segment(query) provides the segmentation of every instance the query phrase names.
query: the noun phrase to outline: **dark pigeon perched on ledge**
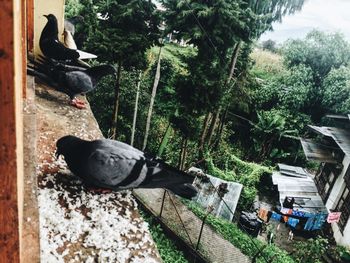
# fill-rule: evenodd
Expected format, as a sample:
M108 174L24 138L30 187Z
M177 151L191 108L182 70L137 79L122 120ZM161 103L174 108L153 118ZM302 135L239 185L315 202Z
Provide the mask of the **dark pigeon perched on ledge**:
M159 160L147 157L143 152L127 144L117 141L105 139L92 141L86 141L74 136L69 135L61 138L56 143L57 149L56 156L63 155L70 170L76 175L81 178L85 185L89 188L109 189L115 191L136 188L166 188L178 195L187 198L193 198L197 193L196 188L192 185L194 177L171 166Z
M27 70L28 74L34 75L47 84L65 93L70 97L72 105L80 109L86 108L84 102L75 97L80 94L85 94L95 89L101 78L108 75L115 74L116 72L114 68L110 65L101 65L89 68L85 68L73 66L65 65L56 61L45 59L38 59L37 61L31 60L33 66Z
M77 60L80 56L76 50L65 47L64 44L59 41L58 36L58 27L57 18L52 14L44 15L48 20L41 34L39 42L40 48L42 52L46 57L58 60Z

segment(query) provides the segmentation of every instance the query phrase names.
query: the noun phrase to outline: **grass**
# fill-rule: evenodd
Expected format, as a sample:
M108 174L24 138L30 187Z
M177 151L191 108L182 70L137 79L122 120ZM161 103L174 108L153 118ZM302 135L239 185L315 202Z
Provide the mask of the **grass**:
M156 223L156 222L153 217L149 215L145 212L141 210L139 210L143 218L149 225L149 229L153 239L155 242L158 250L163 262L166 263L188 263L188 262L184 255L182 251L178 250L174 242L165 235L160 225Z
M255 64L252 70L252 71L255 76L264 80L269 79L274 76L274 75L279 74L284 70L282 58L279 54L273 53L269 51L259 49L255 49L251 54L251 58L255 61Z

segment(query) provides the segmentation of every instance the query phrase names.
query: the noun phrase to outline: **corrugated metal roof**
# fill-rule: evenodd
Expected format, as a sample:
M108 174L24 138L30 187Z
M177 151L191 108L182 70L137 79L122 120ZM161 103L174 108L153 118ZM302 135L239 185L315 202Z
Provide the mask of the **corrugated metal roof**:
M343 116L345 115L330 114L326 114L328 115L325 115L325 117L334 119L343 120L349 120L350 118L350 114L348 115Z
M309 128L318 133L325 136L332 137L332 136L329 132L327 128L329 127L323 127L325 126L319 127L320 126L307 125Z
M334 140L346 155L350 155L350 132L347 130L339 128L331 127L320 127L316 126L308 125L308 127L320 134L333 138Z
M327 211L327 210L320 196L319 196L317 188L310 174L306 172L303 168L299 167L285 165L283 164L279 164L281 171L272 173L272 178L273 184L276 185L279 192L279 199L281 207L286 197L294 197L295 201L294 208L298 209L302 208L307 211L312 212ZM299 177L294 175L299 173Z
M331 133L332 137L342 150L346 155L350 155L350 133L348 130L332 127L328 127L328 131Z
M334 149L332 152L329 147L319 144L313 142L312 140L306 139L301 138L300 140L302 145L303 150L307 159L310 160L323 162L328 163L337 163L337 161L335 158Z
M297 177L305 178L308 174L302 167L292 166L284 164L280 164L279 162L278 166L281 174Z

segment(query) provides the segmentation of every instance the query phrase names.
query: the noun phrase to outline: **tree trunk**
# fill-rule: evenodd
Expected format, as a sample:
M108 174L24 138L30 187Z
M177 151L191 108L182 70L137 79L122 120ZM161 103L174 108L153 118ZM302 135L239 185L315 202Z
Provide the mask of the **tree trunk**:
M212 113L208 112L205 118L203 123L203 127L201 135L199 142L198 151L198 158L201 159L204 157L204 145L210 120L211 114Z
M142 72L140 71L138 79L136 94L135 104L134 111L133 122L132 129L131 140L130 144L132 147L134 143L134 139L136 127L137 113L138 109L138 105L140 89L142 74Z
M183 170L185 163L185 161L187 153L187 138L183 137L181 144L181 148L179 158L178 164L178 168L179 170Z
M214 112L213 117L211 121L210 127L208 132L207 139L207 145L210 145L211 144L211 140L217 123L218 122L219 114L221 110L221 106L219 106L218 110Z
M160 47L159 50L157 66L154 82L151 97L150 104L147 117L145 135L142 150L144 151L147 145L148 135L149 135L149 131L151 120L152 113L153 109L153 106L156 94L157 88L159 82L160 76L160 69L161 53L162 47Z
M122 64L119 60L117 68L117 76L115 88L115 102L113 111L112 126L110 132L110 136L108 136L112 139L116 139L117 135L117 124L118 114L119 104L120 90L121 74L122 68Z
M227 93L230 93L230 89L228 85L229 85L233 77L237 61L240 48L241 42L238 42L235 46L233 52L232 51L230 71L227 80L226 78L225 86L228 90L229 92ZM221 104L216 112L215 110L215 112L213 118L211 122L210 127L207 138L207 144L210 145L211 143L212 138L217 125L222 108Z
M237 61L240 48L241 42L239 41L236 45L233 51L231 59L231 66L229 75L226 81L226 85L228 85L231 81L234 74L234 71L236 67L236 63Z
M228 110L228 108L226 108L221 117L220 124L219 122L218 132L216 136L215 142L214 143L214 147L217 148L219 146L221 139L224 127L224 125L226 118Z

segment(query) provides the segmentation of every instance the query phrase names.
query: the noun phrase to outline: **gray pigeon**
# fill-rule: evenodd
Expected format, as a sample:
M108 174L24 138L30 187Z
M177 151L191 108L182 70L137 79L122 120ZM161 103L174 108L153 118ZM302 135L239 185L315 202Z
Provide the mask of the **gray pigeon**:
M193 198L197 193L196 188L192 185L194 177L186 173L174 168L160 160L148 157L141 151L127 144L117 141L105 139L90 141L83 140L74 136L68 135L59 139L56 144L57 147L56 156L63 155L69 168L75 175L79 176L87 187L92 188L97 188L110 189L114 191L136 188L166 188L178 195L187 198Z
M99 82L104 76L116 74L114 67L110 65L101 65L92 67L87 69L79 67L66 65L49 59L39 59L36 61L30 61L35 65L34 69L28 70L28 73L37 77L47 84L65 93L70 97L72 105L80 109L86 108L84 102L75 97L80 94L85 94L94 90Z

